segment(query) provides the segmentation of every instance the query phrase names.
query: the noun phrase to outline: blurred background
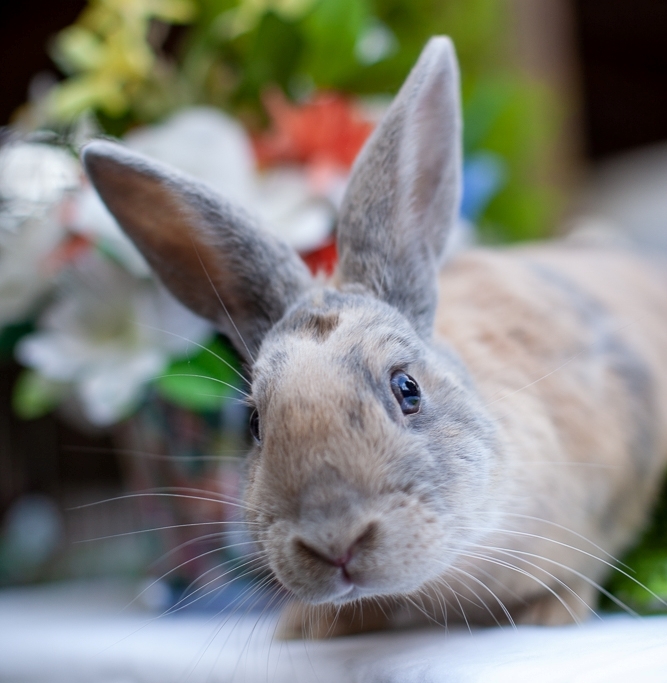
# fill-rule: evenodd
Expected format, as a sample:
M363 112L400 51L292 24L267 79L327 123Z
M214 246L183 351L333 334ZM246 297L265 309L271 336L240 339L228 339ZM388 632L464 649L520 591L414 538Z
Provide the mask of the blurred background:
M659 0L295 0L25 0L0 6L0 398L0 586L77 578L120 576L148 585L167 573L151 594L158 605L176 605L185 588L206 571L226 587L215 603L233 601L247 583L261 583L264 575L247 571L252 546L238 523L242 457L248 446L243 370L228 343L166 295L88 187L75 152L86 139L101 134L122 137L128 145L206 180L228 196L254 208L268 226L297 248L313 271L331 269L336 261L332 235L337 205L354 157L432 34L452 35L461 61L465 127L465 184L458 242L501 243L559 235L573 227L613 227L667 247L667 3ZM667 597L667 514L663 514L636 557L643 582ZM621 582L614 589L630 604L651 611L651 600Z

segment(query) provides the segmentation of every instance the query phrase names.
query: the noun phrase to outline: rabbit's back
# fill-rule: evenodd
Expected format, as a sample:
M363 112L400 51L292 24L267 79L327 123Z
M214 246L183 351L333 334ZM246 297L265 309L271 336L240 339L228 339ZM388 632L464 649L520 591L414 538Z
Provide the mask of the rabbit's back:
M616 554L633 540L655 497L667 459L667 279L658 264L619 249L587 248L563 244L549 246L470 251L449 265L442 274L435 333L454 347L464 360L487 407L496 420L505 452L498 465L498 493L509 516L504 523L519 531L546 535L544 526L530 524L530 518L547 520L550 540L542 546L534 537L523 537L533 554L554 556L554 543L573 544L573 532ZM568 566L582 566L582 552L569 555L564 546L555 557ZM590 578L602 578L606 568L600 565L581 568ZM514 538L514 547L521 546L521 537ZM509 543L506 535L497 543Z

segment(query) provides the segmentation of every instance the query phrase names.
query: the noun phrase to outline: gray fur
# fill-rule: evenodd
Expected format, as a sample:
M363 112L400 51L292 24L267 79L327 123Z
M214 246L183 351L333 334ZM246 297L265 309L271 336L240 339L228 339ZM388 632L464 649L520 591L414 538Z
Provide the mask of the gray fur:
M461 187L461 131L458 72L453 46L447 38L432 38L389 110L355 163L339 218L338 235L341 281L364 284L370 291L401 311L425 339L431 336L437 296L436 277L448 234L458 215Z

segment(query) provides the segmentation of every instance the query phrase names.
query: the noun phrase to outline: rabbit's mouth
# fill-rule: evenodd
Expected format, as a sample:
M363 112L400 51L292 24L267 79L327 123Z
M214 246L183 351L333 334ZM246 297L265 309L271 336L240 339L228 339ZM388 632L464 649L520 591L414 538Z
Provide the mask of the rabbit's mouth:
M277 521L266 531L265 546L272 569L280 582L302 600L313 604L326 603L340 604L373 596L406 594L418 589L422 584L440 573L447 552L440 547L443 533L436 517L420 505L406 501L400 506L393 495L377 499L373 505L369 500L349 507L337 506L339 514L332 513L330 509L320 515L313 513L305 518Z

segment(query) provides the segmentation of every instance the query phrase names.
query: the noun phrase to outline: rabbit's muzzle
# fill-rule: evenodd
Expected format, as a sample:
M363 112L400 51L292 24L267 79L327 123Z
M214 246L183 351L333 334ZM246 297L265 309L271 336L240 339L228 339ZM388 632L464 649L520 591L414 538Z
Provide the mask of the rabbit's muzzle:
M314 508L303 505L298 519L277 521L268 529L266 547L271 565L280 581L300 598L311 603L341 603L375 595L402 594L413 591L429 578L428 574L441 569L441 561L434 566L432 554L443 534L438 533L436 520L418 505L396 493L365 500L352 491L347 498L339 497ZM403 533L406 528L411 530L410 534Z

